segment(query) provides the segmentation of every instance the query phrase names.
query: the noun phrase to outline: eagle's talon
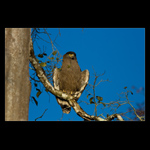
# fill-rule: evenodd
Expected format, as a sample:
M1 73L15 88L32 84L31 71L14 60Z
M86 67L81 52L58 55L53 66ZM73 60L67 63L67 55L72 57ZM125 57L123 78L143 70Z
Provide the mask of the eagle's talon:
M63 89L63 93L66 93L65 89L64 91Z

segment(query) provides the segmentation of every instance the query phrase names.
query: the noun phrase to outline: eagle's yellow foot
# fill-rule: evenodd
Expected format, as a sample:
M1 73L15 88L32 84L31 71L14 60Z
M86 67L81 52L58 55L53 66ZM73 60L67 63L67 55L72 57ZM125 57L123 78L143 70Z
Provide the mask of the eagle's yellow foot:
M69 93L68 94L74 95L74 92L70 91L72 92L66 92L65 90L61 90L65 93Z
M67 91L63 90L64 93L67 93L65 92Z

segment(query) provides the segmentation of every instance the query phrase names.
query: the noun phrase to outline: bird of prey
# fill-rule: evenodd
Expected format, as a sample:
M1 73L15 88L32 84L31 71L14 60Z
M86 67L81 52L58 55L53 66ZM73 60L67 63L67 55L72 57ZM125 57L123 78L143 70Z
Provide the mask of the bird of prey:
M63 60L61 69L56 68L54 69L53 78L54 87L56 90L60 90L68 94L74 95L73 96L77 94L76 101L81 95L81 94L84 90L88 83L89 77L89 71L87 70L81 71L79 64L78 66L77 58L75 52L69 51L63 56ZM71 110L71 106L70 105L66 100L56 97L56 99L59 105L61 106L63 113L69 114Z

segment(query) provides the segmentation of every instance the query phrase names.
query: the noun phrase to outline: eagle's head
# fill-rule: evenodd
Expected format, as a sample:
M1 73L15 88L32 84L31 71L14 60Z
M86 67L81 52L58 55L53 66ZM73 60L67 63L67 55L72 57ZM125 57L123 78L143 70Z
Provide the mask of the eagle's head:
M76 53L72 51L67 52L63 57L66 59L70 59L75 60L78 59L76 57Z

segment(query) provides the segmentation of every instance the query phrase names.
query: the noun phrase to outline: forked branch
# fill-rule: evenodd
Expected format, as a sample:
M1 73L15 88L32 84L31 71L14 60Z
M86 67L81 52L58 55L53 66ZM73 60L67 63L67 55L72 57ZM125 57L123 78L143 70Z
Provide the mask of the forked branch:
M41 67L34 54L32 39L30 39L30 54L29 59L34 68L39 79L44 86L49 92L58 97L62 99L67 100L72 107L75 111L77 114L78 115L84 119L90 121L90 120L103 121L109 121L115 118L118 118L118 120L123 121L122 117L120 115L114 114L116 115L111 115L112 117L109 116L109 118L104 119L100 117L87 114L80 106L75 99L76 99L76 97L69 94L63 93L63 91L58 90L54 89L54 88L51 84L47 78L45 74L45 72L42 67ZM80 93L79 95L81 95Z

